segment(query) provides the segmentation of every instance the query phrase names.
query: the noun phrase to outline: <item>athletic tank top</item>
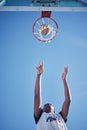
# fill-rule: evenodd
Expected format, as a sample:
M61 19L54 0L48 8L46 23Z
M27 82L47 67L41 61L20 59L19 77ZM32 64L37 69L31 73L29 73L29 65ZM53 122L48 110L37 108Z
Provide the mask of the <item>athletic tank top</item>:
M41 116L36 125L37 129L38 130L67 130L66 124L65 123L61 115L60 114L50 113L43 112Z

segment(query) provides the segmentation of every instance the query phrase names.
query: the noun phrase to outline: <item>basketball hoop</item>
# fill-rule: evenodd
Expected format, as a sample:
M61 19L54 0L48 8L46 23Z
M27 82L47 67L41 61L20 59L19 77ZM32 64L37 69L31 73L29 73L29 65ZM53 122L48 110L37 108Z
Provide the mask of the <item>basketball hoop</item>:
M42 11L42 16L35 21L33 25L33 29L32 30L35 38L42 42L43 42L47 43L52 41L52 39L54 39L58 31L58 25L56 21L52 18L51 17L51 11Z

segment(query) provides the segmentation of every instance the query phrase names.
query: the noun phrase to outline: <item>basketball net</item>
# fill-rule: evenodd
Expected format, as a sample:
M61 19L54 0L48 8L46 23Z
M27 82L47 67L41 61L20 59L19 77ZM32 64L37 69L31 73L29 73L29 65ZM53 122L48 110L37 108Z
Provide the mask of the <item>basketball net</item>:
M58 31L58 25L56 21L52 18L51 17L51 11L42 11L41 17L36 20L33 26L33 33L35 37L36 38L41 41L47 43L51 42L52 40L52 38L53 40L56 35Z

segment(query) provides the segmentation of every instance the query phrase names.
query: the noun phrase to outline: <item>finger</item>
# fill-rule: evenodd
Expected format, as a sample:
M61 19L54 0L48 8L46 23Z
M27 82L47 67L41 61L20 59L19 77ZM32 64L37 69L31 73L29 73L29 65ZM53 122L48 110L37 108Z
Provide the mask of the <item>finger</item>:
M43 64L43 62L41 62L40 61L39 66L42 66Z
M65 69L65 74L69 73L68 72L68 66L66 67L65 67L64 71Z
M44 66L44 61L42 61L42 66Z

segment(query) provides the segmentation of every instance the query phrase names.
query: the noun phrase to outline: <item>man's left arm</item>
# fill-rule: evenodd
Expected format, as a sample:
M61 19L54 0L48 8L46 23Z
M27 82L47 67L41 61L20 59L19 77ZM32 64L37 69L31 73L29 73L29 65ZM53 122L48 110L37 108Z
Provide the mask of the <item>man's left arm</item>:
M67 82L66 77L68 73L68 67L66 67L65 66L64 71L62 75L62 78L64 86L64 92L65 98L62 108L61 113L64 120L66 120L68 115L69 108L71 100L71 95L69 87Z

